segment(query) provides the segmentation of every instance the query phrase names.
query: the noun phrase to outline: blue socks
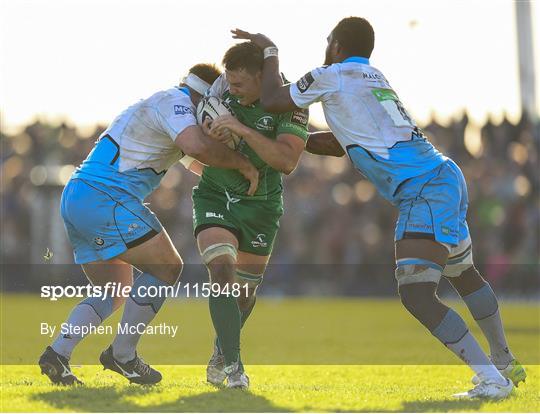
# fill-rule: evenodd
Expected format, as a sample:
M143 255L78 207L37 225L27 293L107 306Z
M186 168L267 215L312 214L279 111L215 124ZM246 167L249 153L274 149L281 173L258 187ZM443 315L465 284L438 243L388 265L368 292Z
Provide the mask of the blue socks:
M148 296L148 292L152 294L158 292L159 288L169 286L167 283L147 273L142 273L134 282L130 296L126 301L121 323L121 327L146 327L154 318L166 299L165 295ZM142 334L140 329L131 329L130 332L118 333L114 340L112 345L114 358L123 363L125 363L135 358L136 354L136 347Z

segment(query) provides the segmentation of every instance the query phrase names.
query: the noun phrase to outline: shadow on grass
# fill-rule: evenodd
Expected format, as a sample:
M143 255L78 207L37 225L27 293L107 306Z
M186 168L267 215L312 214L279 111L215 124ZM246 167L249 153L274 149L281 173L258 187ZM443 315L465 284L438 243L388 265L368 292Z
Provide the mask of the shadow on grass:
M405 412L446 412L453 411L457 412L470 411L478 411L485 402L481 400L450 400L415 401L404 402L402 409Z
M60 388L56 390L36 394L31 398L44 402L57 409L67 410L75 412L219 412L287 412L291 409L277 406L264 397L254 395L247 391L208 387L209 391L190 396L179 396L176 400L159 403L153 403L141 405L132 399L148 395L154 401L162 390L170 397L170 389L161 390L160 387L148 388L136 386L129 386L120 390L113 386L106 386L97 388L78 387L74 388ZM401 408L397 410L363 407L358 412L452 412L479 411L484 403L480 400L428 400L426 401L412 401L404 402ZM330 407L325 407L324 411L337 412ZM181 386L177 388L181 393Z
M209 391L189 396L178 396L177 400L160 403L153 403L141 405L132 399L147 395L150 400L156 400L162 390L170 398L170 388L130 386L119 390L114 386L105 386L97 388L88 388L84 387L66 388L35 394L32 398L46 403L55 408L77 412L281 412L290 411L285 408L276 406L264 397L254 395L247 391L222 388L213 388L208 386ZM178 394L182 393L182 388L178 386Z
M397 410L391 410L378 408L374 409L367 407L362 409L361 412L394 412L398 413L405 412L454 412L479 411L484 402L481 400L429 400L425 401L410 401L404 402L401 408Z

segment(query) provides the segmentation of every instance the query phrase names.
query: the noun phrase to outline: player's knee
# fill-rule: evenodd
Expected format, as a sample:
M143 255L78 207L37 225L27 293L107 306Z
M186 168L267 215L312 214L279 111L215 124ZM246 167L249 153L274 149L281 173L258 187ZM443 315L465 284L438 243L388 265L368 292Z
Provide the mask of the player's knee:
M470 294L474 292L483 287L487 283L485 280L474 266L475 265L470 265L469 267L457 276L447 278L462 297Z
M203 261L209 269L210 278L212 283L217 283L222 286L229 283L233 283L235 278L237 255L237 250L235 246L229 243L216 243L206 248L201 254Z
M222 286L234 283L236 263L230 255L224 254L225 255L218 256L212 259L207 265L208 269L209 269L210 279L212 283L216 283Z
M126 297L120 296L118 296L113 298L113 304L112 309L113 307L113 312L115 311L125 304L126 300Z
M472 265L465 266L457 271L456 270L455 276L448 276L445 271L445 277L446 277L450 280L483 280L482 276L480 274L476 268L471 264Z
M436 294L437 285L434 283L419 283L401 286L399 290L401 300L405 308L421 323L429 330L432 331L438 326L449 308L440 301Z
M244 294L240 295L237 299L238 306L241 312L243 312L249 310L255 300L255 289L248 289L248 293L247 296Z
M177 256L172 263L167 266L168 268L166 274L167 272L167 278L166 282L172 285L176 284L179 279L180 279L183 269L183 262L180 256L178 254Z
M167 264L161 264L154 266L155 267L147 272L166 283L172 286L178 281L181 275L183 268L183 262L180 256L177 254L167 260Z
M433 297L430 295L426 297L426 295L416 289L415 290L415 286L408 286L399 288L399 296L403 305L414 317L418 319L422 319L422 316L429 312L430 307L433 305Z

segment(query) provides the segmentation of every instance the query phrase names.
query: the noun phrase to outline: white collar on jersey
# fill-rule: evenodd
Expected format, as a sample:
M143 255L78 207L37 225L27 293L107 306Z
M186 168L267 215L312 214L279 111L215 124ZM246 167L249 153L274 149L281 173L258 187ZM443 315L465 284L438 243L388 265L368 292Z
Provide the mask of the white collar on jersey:
M190 73L182 79L182 83L188 86L194 90L201 95L204 95L209 88L210 88L210 84L209 84L194 74Z

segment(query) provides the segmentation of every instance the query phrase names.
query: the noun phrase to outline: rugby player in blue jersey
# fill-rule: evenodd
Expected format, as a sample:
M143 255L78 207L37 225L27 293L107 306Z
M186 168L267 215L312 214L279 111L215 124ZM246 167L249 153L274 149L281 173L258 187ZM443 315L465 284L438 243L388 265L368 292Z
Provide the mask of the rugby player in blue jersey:
M415 123L382 73L369 62L374 45L374 30L366 19L350 16L340 21L327 38L326 59L324 65L309 72L295 84L283 85L279 73L278 51L274 43L263 34L253 34L237 29L232 31L233 37L250 40L263 49L265 58L262 83L261 104L267 111L280 113L306 107L315 102L321 102L331 132L311 133L305 150L315 154L338 156L348 155L355 168L374 184L380 194L398 208L399 214L395 235L396 280L403 306L440 341L473 369L475 388L455 396L470 398L504 398L510 394L514 385L525 380L526 373L509 349L505 336L495 294L473 265L471 240L466 220L468 201L466 184L462 172L454 162L435 149ZM444 276L449 280L465 302L489 343L491 358L487 357L459 314L441 302L436 294L439 281Z
M221 72L212 65L201 64L193 66L179 86L159 92L131 106L119 115L103 133L86 159L71 177L62 194L61 212L69 239L73 247L75 263L80 264L92 285L104 287L108 282L132 286L129 298L105 296L86 298L72 310L67 323L80 328L98 326L125 302L121 325L126 326L148 325L162 306L166 297L143 295L148 288L175 285L181 273L183 262L167 233L153 212L143 204L143 200L159 185L168 168L179 161L198 159L199 163L189 163L200 167L201 163L227 169L237 169L250 183L247 194L251 195L256 191L258 183L258 170L245 157L206 135L208 128L197 125L195 114L196 105ZM119 373L133 383L152 384L161 381L161 375L137 356L136 347L141 335L139 331L118 333L111 346L101 354L100 360L104 367ZM71 371L69 360L75 346L83 339L83 335L65 334L57 337L41 356L39 363L42 373L47 375L53 383L68 385L81 383ZM133 266L143 273L133 281Z

